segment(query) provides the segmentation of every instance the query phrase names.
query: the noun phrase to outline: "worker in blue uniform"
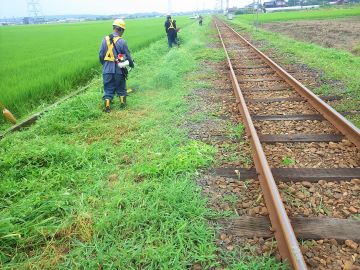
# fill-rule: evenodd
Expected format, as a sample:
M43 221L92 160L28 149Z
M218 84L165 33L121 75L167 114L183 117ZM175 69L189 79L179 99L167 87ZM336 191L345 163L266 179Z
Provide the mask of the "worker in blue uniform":
M165 30L167 34L168 40L168 45L170 49L174 43L175 44L177 45L176 36L176 23L172 20L171 15L167 15L167 19L165 22L164 27L165 25Z
M103 98L105 105L105 112L110 112L111 108L110 107L116 91L119 98L121 108L126 108L126 102L127 93L126 89L127 67L134 68L134 63L127 45L127 43L122 37L126 28L124 20L120 19L116 19L113 23L113 33L105 37L102 41L99 54L99 58L100 62L103 66L103 74L104 94Z

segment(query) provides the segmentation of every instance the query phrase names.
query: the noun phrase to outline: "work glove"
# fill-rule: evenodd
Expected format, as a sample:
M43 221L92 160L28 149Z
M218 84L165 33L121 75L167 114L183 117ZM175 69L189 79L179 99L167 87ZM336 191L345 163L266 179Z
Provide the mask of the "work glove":
M129 66L129 62L127 59L126 61L118 63L118 67L121 68L127 68L125 67Z

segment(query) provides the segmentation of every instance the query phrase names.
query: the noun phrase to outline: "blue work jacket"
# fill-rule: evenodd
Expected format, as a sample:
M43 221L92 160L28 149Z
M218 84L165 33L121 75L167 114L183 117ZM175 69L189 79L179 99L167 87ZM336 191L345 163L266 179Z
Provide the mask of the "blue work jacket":
M106 42L106 38L104 37L102 41L99 53L99 58L100 62L103 66L103 74L122 74L121 70L117 65L115 61L114 62L110 61L106 61L104 60L107 50L108 50ZM126 42L125 40L121 38L115 44L118 53L123 54L126 56L126 60L132 61L132 58ZM115 48L113 48L113 53L116 59L117 55ZM115 31L113 34L114 38L115 37L119 36Z

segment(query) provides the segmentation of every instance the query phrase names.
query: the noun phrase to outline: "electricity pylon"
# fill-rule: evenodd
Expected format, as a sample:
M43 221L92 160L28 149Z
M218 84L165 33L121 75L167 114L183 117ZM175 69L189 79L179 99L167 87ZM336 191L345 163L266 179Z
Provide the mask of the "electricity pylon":
M171 14L172 10L172 0L168 0L168 14Z
M42 23L45 21L44 18L41 8L41 6L38 0L27 0L27 5L29 17L33 19L34 23Z

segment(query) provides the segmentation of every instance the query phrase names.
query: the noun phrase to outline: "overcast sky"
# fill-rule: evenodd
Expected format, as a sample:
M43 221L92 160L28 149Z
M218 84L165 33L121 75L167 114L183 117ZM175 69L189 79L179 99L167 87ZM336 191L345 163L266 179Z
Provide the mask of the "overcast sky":
M86 0L37 0L40 4L44 15L60 15L83 14L90 14L103 15L125 13L147 12L156 11L164 13L167 13L168 9L168 0ZM12 17L28 16L27 4L27 0L0 0L0 18L7 17L7 18ZM196 9L214 9L217 0L172 0L172 12L185 11L196 11ZM243 6L253 1L251 0L230 0L230 6Z

